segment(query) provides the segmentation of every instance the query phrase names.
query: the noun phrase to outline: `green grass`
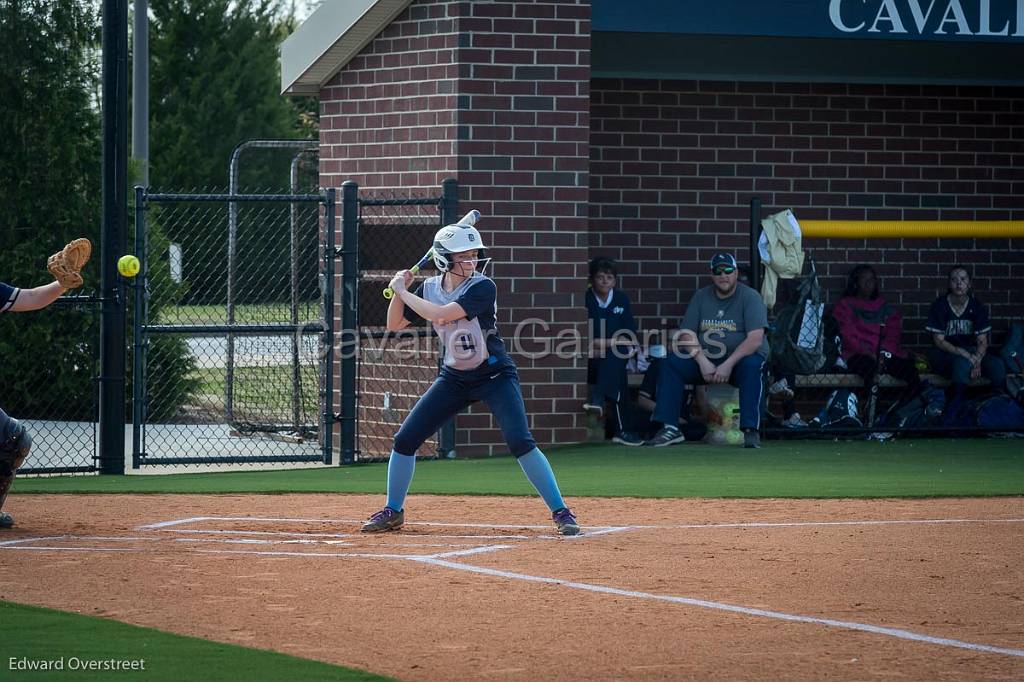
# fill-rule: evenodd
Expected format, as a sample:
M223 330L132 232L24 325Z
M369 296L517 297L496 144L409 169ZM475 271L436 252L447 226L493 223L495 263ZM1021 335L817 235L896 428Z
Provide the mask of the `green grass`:
M258 406L261 411L276 411L280 413L279 420L287 421L292 408L293 365L268 365L253 367L234 367L234 401L239 406ZM191 374L201 382L190 402L217 410L223 410L226 380L226 369L222 367L210 368L198 368ZM300 404L303 415L316 415L319 410L319 379L309 366L303 364L300 368L301 399Z
M108 620L8 602L0 600L0 623L7 624L3 629L3 651L0 662L0 679L65 680L144 679L148 682L175 682L200 677L205 680L240 680L276 682L280 680L324 681L353 680L383 680L390 679L365 672L272 652L171 634ZM72 657L85 661L143 660L145 668L141 670L103 671L71 671ZM32 671L12 669L10 659L38 661L64 660L64 670Z
M218 304L216 305L185 305L164 307L160 312L160 322L164 324L227 324L226 305ZM235 310L235 323L290 323L290 305L285 303L236 305ZM315 320L321 318L319 301L299 302L298 311L299 321Z
M699 444L657 449L594 445L572 446L552 449L548 454L566 496L677 498L704 497L738 497L847 498L1024 495L1024 449L1018 440L919 440L888 443L866 442L771 442L757 452L736 447ZM13 487L16 493L382 493L385 487L386 463L326 469L152 476L124 476L19 478ZM485 459L419 462L411 492L415 494L535 495L533 490L510 456Z

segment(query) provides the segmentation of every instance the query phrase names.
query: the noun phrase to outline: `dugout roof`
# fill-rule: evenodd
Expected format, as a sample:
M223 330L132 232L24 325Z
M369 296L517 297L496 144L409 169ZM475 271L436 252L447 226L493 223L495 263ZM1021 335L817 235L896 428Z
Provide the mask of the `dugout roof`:
M592 0L592 76L621 78L986 84L1019 85L1024 83L1024 0L788 0L782 3L759 0L632 0ZM314 94L413 2L409 0L326 0L281 46L282 93L292 95Z

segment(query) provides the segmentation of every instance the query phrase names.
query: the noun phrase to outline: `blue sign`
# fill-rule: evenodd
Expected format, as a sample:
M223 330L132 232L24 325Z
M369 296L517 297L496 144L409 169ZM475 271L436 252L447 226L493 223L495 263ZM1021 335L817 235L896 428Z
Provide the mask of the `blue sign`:
M837 37L931 41L1024 43L1024 0L786 0L782 1L750 0L592 0L592 29L596 31L638 33L656 33L833 38Z

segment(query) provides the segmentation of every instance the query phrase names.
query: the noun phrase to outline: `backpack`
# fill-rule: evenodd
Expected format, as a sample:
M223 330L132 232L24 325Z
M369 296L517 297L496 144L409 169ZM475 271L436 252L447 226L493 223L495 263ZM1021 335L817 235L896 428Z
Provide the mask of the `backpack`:
M896 429L906 429L939 425L946 404L945 392L940 388L933 387L924 382L920 391L908 401L894 404L890 409L876 420L876 427Z
M944 416L943 422L946 426L985 429L995 431L1006 429L1024 428L1024 407L1007 395L998 395L988 398L961 402L951 407Z
M998 395L981 401L976 407L974 421L976 426L985 429L996 431L1006 429L1024 428L1024 408L1011 397L1004 395Z
M808 273L797 288L794 302L784 307L776 317L774 325L770 333L770 346L774 364L781 374L814 374L825 365L826 356L824 351L825 331L823 321L824 305L821 301L821 290L813 260Z
M821 410L811 421L809 425L813 428L862 428L863 424L859 417L858 410L858 402L856 394L849 389L836 389L831 392Z

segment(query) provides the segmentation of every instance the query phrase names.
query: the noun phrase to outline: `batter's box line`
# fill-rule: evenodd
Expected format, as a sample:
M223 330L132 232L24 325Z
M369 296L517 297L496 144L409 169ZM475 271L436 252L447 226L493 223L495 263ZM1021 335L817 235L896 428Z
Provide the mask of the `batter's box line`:
M192 552L200 554L257 556L276 557L333 558L356 558L419 561L436 560L443 561L449 559L514 548L512 545L488 545L464 550L423 555L419 554L389 554L357 552L303 552L269 551L223 550L213 550L197 549Z
M178 526L212 521L231 522L286 523L361 524L361 520L344 519L255 517L195 516L186 518L170 520L137 526L135 530L166 530ZM549 526L514 524L460 523L445 522L415 521L404 524L410 526L450 528L473 528L551 530ZM577 536L540 535L536 536L523 536L529 539L546 539L571 540L631 530L634 526L597 526L593 527L583 527L584 532Z
M220 550L190 549L190 553L207 554L224 554L290 557L338 557L384 559L443 559L463 557L513 548L513 545L486 544L468 547L463 549L425 554L394 554L359 552L301 552L277 550ZM96 541L109 543L138 541L154 543L161 542L179 542L193 539L152 537L112 536L89 536L62 535L58 536L30 537L0 542L0 550L64 551L91 552L143 552L142 548L129 548L108 546L92 547L80 547L58 544L64 541L80 542L85 541ZM229 539L208 540L230 544L239 540ZM33 544L47 541L47 545Z

